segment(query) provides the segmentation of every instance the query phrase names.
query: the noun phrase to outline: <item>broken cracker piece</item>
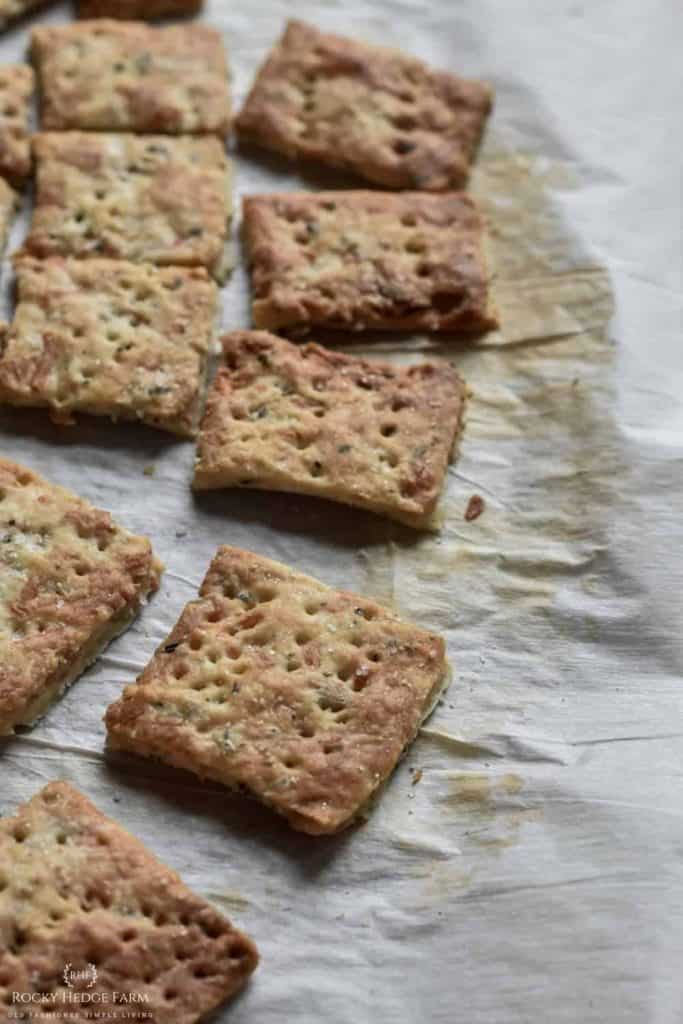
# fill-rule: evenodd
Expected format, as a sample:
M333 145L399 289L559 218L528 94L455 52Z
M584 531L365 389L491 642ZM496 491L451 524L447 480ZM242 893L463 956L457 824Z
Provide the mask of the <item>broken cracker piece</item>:
M38 27L32 32L32 52L41 80L43 127L57 130L74 129L185 134L212 134L226 136L230 123L230 103L226 56L221 33L205 25L187 24L156 28L137 22L98 20L73 24Z
M80 18L101 18L134 19L149 20L162 17L179 16L186 16L199 13L203 7L205 0L79 0L78 7L78 13Z
M101 812L74 787L64 782L52 782L0 823L0 935L0 1004L12 1006L14 993L31 994L43 1015L86 1022L98 1013L118 1021L138 1019L173 1024L193 1024L243 987L259 961L255 945L207 902L189 889L176 873L159 861L141 842ZM23 1003L18 1003L16 1013L21 1016Z
M13 322L0 348L0 400L14 405L47 407L57 421L70 422L74 411L141 421L189 438L196 433L217 304L218 289L203 268L157 267L110 260L36 259L24 257L16 261L18 301Z
M260 71L236 123L240 136L291 158L315 159L332 166L341 167L390 189L446 190L461 187L465 183L492 105L493 92L488 85L430 69L426 64L399 51L322 33L310 24L292 20Z
M266 328L309 328L315 325L348 330L381 329L480 332L498 325L489 297L489 278L484 249L484 221L473 199L464 194L390 193L365 191L257 195L244 198L244 231L252 273L254 325Z
M202 266L215 272L223 259L230 210L229 167L221 141L211 137L138 136L127 134L66 132L37 134L33 143L37 166L37 189L35 210L23 251L41 259L48 256L105 257L163 265Z
M313 344L298 346L265 332L240 332L227 335L223 340L226 365L220 369L211 388L201 426L193 487L199 490L241 486L308 494L362 507L421 529L433 525L434 512L461 425L467 392L465 383L450 363L438 360L407 367L337 353Z
M114 523L109 514L24 467L0 457L0 735L11 733L16 726L31 724L44 714L50 705L92 663L107 644L126 629L150 593L157 589L162 567L154 557L148 538L133 535Z
M140 677L105 714L110 747L154 757L231 787L245 790L285 817L293 828L312 834L332 833L350 824L392 772L437 697L447 669L443 639L400 619L368 598L333 589L278 563L234 547L219 548L195 601L187 605L174 629Z
M30 174L32 165L30 139L29 116L30 106L35 86L33 70L27 65L21 64L0 65L0 174L15 184L21 184Z

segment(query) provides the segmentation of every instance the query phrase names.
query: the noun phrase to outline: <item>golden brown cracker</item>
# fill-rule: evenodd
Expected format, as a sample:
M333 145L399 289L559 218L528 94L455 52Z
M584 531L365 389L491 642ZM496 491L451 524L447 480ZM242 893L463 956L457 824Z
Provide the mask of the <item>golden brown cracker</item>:
M27 1006L54 1019L92 1020L94 1012L114 1021L147 1020L167 1024L192 1024L242 988L259 960L255 945L159 860L141 842L101 812L74 787L64 782L51 782L0 825L0 1004L23 1015Z
M336 353L313 344L297 346L266 332L236 332L224 338L225 363L213 383L202 422L194 481L196 490L244 486L309 494L361 507L417 527L430 527L462 420L467 385L449 363L438 360L407 367Z
M48 407L54 418L69 423L73 411L136 420L191 438L196 432L217 303L217 287L203 268L158 267L104 259L78 260L53 257L42 261L25 257L16 261L18 302L13 321L0 346L0 400L16 405Z
M307 158L346 169L390 189L451 190L464 185L492 104L492 91L488 85L431 69L428 65L399 51L320 32L310 24L292 20L260 71L236 123L240 136L292 158Z
M178 622L141 676L106 713L110 746L153 757L249 793L285 817L294 828L313 834L333 832L348 825L387 779L436 697L446 673L444 643L440 637L407 623L369 599L332 588L271 560L237 549L223 546L215 556L196 600L187 605Z
M473 199L462 193L435 194L350 191L346 192L293 193L248 196L244 200L244 231L252 273L254 325L270 329L321 326L350 330L377 329L482 332L498 324L489 298L489 278L484 249L484 221Z
M64 25L37 27L32 34L32 51L41 79L43 128L58 130L98 130L149 133L227 135L230 122L230 104L226 56L221 33L205 25L193 24L152 27L135 21L97 20Z
M2 458L0 462L0 734L11 733L17 725L30 724L40 717L69 684L75 680L113 638L125 630L149 594L157 588L161 569L146 538L133 535L113 522L109 514L24 467Z
M36 205L23 251L41 259L49 256L104 257L163 265L202 266L216 272L223 256L230 210L228 164L221 142L211 137L138 136L127 134L66 132L38 134L33 141L37 167Z

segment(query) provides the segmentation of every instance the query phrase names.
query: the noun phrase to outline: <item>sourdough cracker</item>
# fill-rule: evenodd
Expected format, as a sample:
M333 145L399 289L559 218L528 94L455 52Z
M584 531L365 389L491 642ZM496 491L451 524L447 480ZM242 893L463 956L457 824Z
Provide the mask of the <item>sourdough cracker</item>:
M384 187L400 189L443 190L461 187L465 183L493 102L490 86L429 68L426 64L401 52L323 33L307 23L292 20L260 71L235 125L241 137L293 158L308 158L349 170Z
M82 18L98 18L139 19L145 20L163 17L190 15L199 13L204 5L204 0L78 0L78 15Z
M126 629L150 593L157 589L161 569L146 538L133 535L114 523L109 514L24 467L0 457L0 734L10 734L16 726L31 724L44 713L52 702L77 678L111 640Z
M0 65L0 174L15 184L21 184L30 174L32 166L29 121L30 105L35 86L33 70L27 65L21 64Z
M26 1002L14 1003L14 994L33 994L32 1009L56 1019L92 1020L95 1013L114 1021L146 1020L166 1024L192 1024L241 989L256 966L259 957L254 944L114 820L105 816L82 794L66 782L50 782L11 817L0 819L0 955L0 1003L23 1015Z
M140 677L106 713L110 747L155 757L196 774L246 791L285 817L293 828L312 834L331 833L349 825L391 773L441 687L446 669L443 639L408 623L367 598L334 589L278 563L236 548L220 547L209 569L196 600L187 605L174 629Z
M136 420L190 438L196 433L217 304L218 290L203 268L158 267L104 259L79 260L54 257L42 260L25 257L16 260L18 302L12 324L0 345L0 400L14 405L47 407L54 419L69 423L73 412Z
M68 132L39 134L33 141L37 167L36 205L23 252L42 259L49 256L106 257L164 265L203 266L213 272L222 260L230 212L229 167L221 142L211 137L138 136L122 134Z
M227 134L230 122L230 104L226 56L221 33L205 25L186 24L157 28L138 22L98 20L63 25L37 27L32 34L32 52L41 80L43 128L54 130L74 129L184 134Z
M245 331L228 334L223 340L226 365L219 370L209 394L200 433L193 487L199 490L243 486L308 494L362 507L419 528L429 527L462 423L467 387L451 364L438 360L407 367L337 353L313 344L298 346L265 332Z
M498 325L489 295L489 278L484 249L484 221L473 199L464 194L388 193L367 191L263 194L243 198L244 232L252 274L254 325L269 329L323 326L348 330L380 329L481 332Z

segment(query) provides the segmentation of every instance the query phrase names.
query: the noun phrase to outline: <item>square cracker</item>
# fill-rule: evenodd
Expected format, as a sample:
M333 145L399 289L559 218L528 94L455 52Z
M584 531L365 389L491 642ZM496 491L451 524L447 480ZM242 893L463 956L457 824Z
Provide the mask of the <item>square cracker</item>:
M484 247L484 220L472 198L462 193L435 194L352 191L344 192L292 193L249 196L244 199L244 231L252 272L254 326L267 328L324 326L349 330L380 329L481 332L498 324L489 299L489 283Z
M221 141L211 137L140 136L121 134L67 132L38 134L34 140L37 174L36 204L24 251L41 259L48 256L105 257L164 265L203 266L217 273L223 258L230 210L228 163Z
M301 21L291 21L259 74L235 125L241 136L292 158L313 158L333 166L347 168L365 178L391 189L445 190L463 186L492 105L492 90L486 84L430 69L426 64L401 52L323 33Z
M194 483L196 489L244 486L309 494L365 508L417 527L429 527L461 426L467 386L450 364L439 360L408 367L399 367L330 351L315 344L297 346L265 332L236 332L223 339L227 366L220 369L212 387L202 421Z
M446 668L443 639L408 623L367 598L334 589L278 563L235 548L221 546L210 567L197 599L187 605L174 629L140 677L106 713L110 746L153 757L249 793L285 817L293 828L312 834L330 833L349 825L389 776L439 694Z
M178 16L195 14L200 12L204 4L204 0L79 0L78 7L78 13L80 18L100 18L105 17L123 19L140 19L144 20L169 16Z
M156 28L137 22L102 20L36 28L32 34L32 52L38 68L42 87L43 128L148 132L176 134L227 134L230 121L230 103L226 57L221 33L205 25L187 24Z
M12 323L0 348L0 399L13 405L46 406L57 421L71 422L71 412L79 411L116 418L135 419L186 437L195 437L217 304L218 289L203 268L158 267L103 259L79 260L53 257L46 260L17 259L18 303Z
M0 457L0 734L10 734L17 725L30 724L42 715L56 698L79 676L109 642L126 629L149 594L157 588L161 567L154 557L148 538L135 536L114 523L110 515L24 467Z
M29 120L30 105L35 85L33 71L27 64L0 65L0 174L15 183L21 183L31 172L31 154Z
M46 997L39 1007L44 1013L71 1020L92 1020L96 1012L118 1021L139 1019L174 1024L192 1024L242 987L257 964L258 954L252 942L160 861L136 838L101 812L75 788L64 782L51 782L13 815L0 821L0 943L0 1002L11 1007L13 991ZM114 992L130 997L115 999Z

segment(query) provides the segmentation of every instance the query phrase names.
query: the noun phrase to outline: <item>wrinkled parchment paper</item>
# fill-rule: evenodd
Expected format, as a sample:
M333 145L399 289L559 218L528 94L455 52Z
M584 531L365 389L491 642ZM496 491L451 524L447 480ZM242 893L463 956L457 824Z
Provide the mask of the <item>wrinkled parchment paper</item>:
M443 531L431 538L317 501L252 492L191 496L192 446L140 428L82 419L74 430L59 429L32 413L1 414L2 449L109 510L131 529L149 534L167 569L160 592L141 616L35 729L1 746L0 809L4 814L52 778L69 779L146 843L258 941L263 963L245 994L216 1018L238 1024L347 1024L431 1021L468 1024L674 1024L682 1019L683 875L680 552L682 497L680 179L677 175L680 15L672 3L543 4L409 0L299 1L295 13L332 30L405 47L439 65L489 77L497 87L498 105L472 185L489 213L502 331L475 346L386 338L367 349L407 360L432 347L458 363L474 391L460 459L450 472ZM261 809L151 762L104 757L103 710L141 669L195 591L218 543L236 544L293 565L330 583L371 594L447 637L455 680L365 825L330 840L299 836ZM240 102L260 60L295 6L282 0L212 1L205 19L225 30ZM350 184L335 173L294 170L275 157L236 153L236 193ZM225 328L248 324L247 280L241 265L223 292ZM1 59L21 57L30 20L2 38ZM485 514L467 523L463 513L473 493L485 498ZM65 21L69 11L58 4L43 19Z

